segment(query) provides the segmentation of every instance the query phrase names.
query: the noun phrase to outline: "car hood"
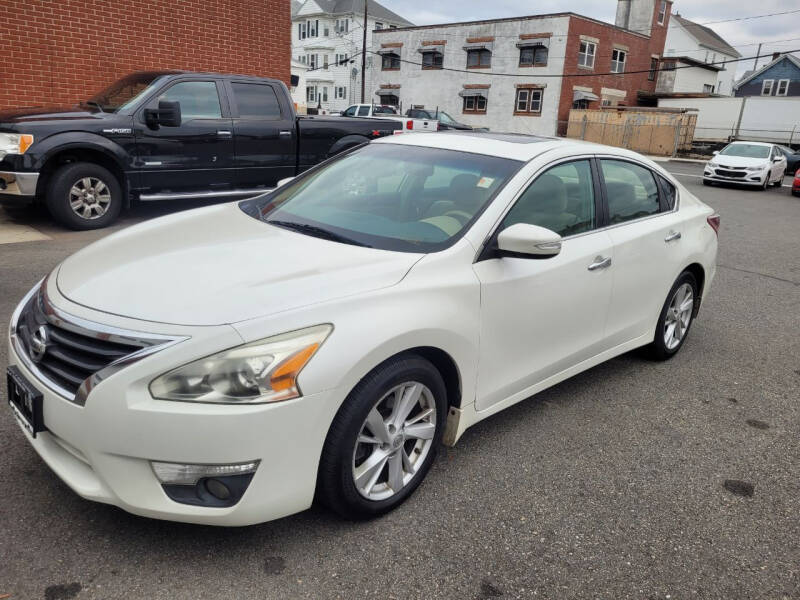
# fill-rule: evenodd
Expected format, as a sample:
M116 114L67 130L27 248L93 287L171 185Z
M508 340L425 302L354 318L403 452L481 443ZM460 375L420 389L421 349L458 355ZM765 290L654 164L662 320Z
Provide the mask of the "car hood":
M325 240L269 225L247 215L235 203L193 210L144 223L111 235L81 250L62 263L56 277L59 292L69 300L92 309L136 319L183 325L216 325L241 321L391 286L399 282L422 255L373 249Z
M84 109L78 106L70 107L35 107L0 110L0 123L9 124L17 124L31 122L63 120L88 119L111 114L92 109Z
M769 158L756 158L720 155L713 156L712 162L717 165L723 165L731 167L749 167L764 166L769 162Z

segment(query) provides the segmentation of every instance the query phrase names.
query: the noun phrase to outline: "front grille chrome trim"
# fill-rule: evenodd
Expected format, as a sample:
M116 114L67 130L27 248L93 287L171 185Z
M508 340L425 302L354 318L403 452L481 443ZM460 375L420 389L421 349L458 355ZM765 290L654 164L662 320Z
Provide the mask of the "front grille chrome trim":
M18 305L12 316L10 327L10 338L17 357L30 372L35 375L37 381L59 396L80 406L84 406L90 393L99 383L128 366L148 356L187 339L189 336L167 336L140 332L113 327L93 322L70 314L54 306L50 301L46 290L48 278L45 278L30 290ZM19 324L25 308L36 295L40 295L38 300L46 321L51 325L88 338L130 346L137 346L141 348L117 358L89 376L79 385L76 392L67 389L43 372L29 355L19 335Z

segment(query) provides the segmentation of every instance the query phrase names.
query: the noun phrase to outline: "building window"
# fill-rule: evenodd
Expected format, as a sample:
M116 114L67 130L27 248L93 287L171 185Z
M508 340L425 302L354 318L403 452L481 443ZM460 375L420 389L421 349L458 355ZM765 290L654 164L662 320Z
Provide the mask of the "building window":
M651 58L650 65L650 69L648 73L648 80L653 82L656 78L656 74L658 69L658 64L659 62L657 58Z
M611 99L607 97L603 97L601 100L601 107L610 107L614 106L614 101Z
M776 96L788 96L788 90L790 79L782 79L778 81Z
M322 101L324 102L328 102L328 87L326 86L325 85L322 89Z
M319 65L318 56L317 54L308 54L307 57L307 63L310 69L312 70L316 69Z
M382 70L400 70L400 57L398 53L391 52L382 55Z
M443 54L437 51L431 51L429 52L422 52L422 69L443 69Z
M383 28L383 23L379 22L376 22L375 25L375 29L378 30L382 30Z
M397 26L395 25L389 25L389 29L397 29Z
M546 66L548 61L548 48L543 45L520 47L519 67L537 66Z
M579 46L578 65L587 68L593 68L595 59L596 49L596 44L591 42L581 41Z
M317 90L316 86L307 86L307 102L310 103L316 102L317 98Z
M334 32L338 34L348 33L349 29L349 19L345 18L341 19L336 19L335 22Z
M487 98L477 95L475 96L465 96L463 99L463 113L480 114L485 114L487 109Z
M665 61L663 64L663 70L674 70L676 69L676 65L675 61Z
M589 108L589 101L586 99L580 99L573 102L572 107L574 109L578 109L585 110Z
M761 96L771 96L773 90L774 80L770 79L765 79L767 80L763 80L762 87Z
M324 55L323 56L323 69L326 70L327 70L329 65L328 60L328 55L326 54Z
M540 115L542 107L542 98L543 90L540 88L517 88L516 93L514 110L514 114L519 115Z
M467 68L489 68L491 65L491 51L485 48L473 49L467 50Z
M301 40L306 39L307 35L307 27L306 23L298 23L298 38Z
M625 69L625 65L627 54L627 52L616 48L612 50L611 73L623 73Z
M711 84L704 84L703 87L703 93L713 94L715 86Z
M339 53L335 54L335 63L337 66L346 65L349 59L348 54L337 54Z
M335 98L338 99L345 99L347 95L347 90L345 86L336 86L335 89Z
M381 104L395 107L399 106L399 97L394 94L380 94L379 96Z
M319 24L319 20L308 20L307 23L307 37L311 38L318 36Z
M660 0L659 4L658 15L658 25L664 25L666 14L667 8L667 4L666 0Z

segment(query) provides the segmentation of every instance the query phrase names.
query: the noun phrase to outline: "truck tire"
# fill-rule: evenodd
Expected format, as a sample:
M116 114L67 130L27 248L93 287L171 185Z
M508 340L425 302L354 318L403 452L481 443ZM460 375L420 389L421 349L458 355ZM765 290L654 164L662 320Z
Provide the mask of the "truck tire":
M122 188L116 177L107 169L97 164L86 162L77 162L64 165L56 170L49 184L46 195L46 205L54 219L68 228L76 230L89 230L103 228L114 222L120 213L123 201Z

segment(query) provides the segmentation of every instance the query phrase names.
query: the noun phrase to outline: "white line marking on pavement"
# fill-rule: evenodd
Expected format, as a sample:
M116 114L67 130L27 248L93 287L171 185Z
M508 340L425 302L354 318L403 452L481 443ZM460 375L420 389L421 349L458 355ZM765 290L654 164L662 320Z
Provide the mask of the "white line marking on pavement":
M12 221L4 211L0 211L0 245L5 244L17 243L35 241L50 240L52 238L27 225L16 223Z
M669 171L672 174L677 176L681 176L698 178L702 178L704 176L700 175L684 173L681 173ZM791 188L792 186L790 185L782 184L781 188L782 187L787 188Z

